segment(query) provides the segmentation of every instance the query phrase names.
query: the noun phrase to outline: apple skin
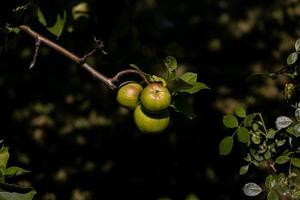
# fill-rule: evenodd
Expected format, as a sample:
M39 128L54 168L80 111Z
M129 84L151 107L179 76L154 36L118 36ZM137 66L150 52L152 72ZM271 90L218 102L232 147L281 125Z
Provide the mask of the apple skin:
M141 93L143 89L141 85L138 83L134 82L130 82L121 86L117 93L117 97L116 98L119 104L127 108L134 110L136 107L139 103L139 98Z
M155 134L156 133L160 133L165 130L168 126L170 121L170 116L168 110L163 110L159 113L149 113L143 109L141 105L138 105L134 111L134 121L138 129L143 133L151 133Z
M152 83L147 86L146 86L142 92L141 97L141 103L145 109L149 112L156 113L154 112L159 112L168 108L171 102L171 96L169 90L161 83Z

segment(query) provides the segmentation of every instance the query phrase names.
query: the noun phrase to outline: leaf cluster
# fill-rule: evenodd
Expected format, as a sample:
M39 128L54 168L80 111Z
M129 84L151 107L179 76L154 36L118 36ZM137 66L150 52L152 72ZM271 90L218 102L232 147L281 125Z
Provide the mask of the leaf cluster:
M29 173L30 171L23 169L19 167L15 166L8 167L7 165L9 158L9 150L7 146L2 145L0 149L0 199L3 200L32 200L36 193L34 189L30 187L25 187L14 184L8 183L6 182L7 180L8 179L16 177Z

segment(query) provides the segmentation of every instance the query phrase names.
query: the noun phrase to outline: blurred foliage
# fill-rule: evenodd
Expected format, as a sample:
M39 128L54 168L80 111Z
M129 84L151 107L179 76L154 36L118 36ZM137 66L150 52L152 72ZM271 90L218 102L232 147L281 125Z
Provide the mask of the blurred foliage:
M249 113L262 111L265 117L265 123L273 125L276 116L291 110L283 104L284 96L282 92L288 79L284 75L275 80L267 76L252 75L277 71L284 63L300 33L299 25L300 5L296 0L253 1L237 0L230 1L222 0L185 1L173 0L109 1L105 2L93 0L81 1L60 0L44 1L31 1L27 9L21 9L16 13L14 9L28 3L28 1L7 1L0 8L0 24L29 24L35 30L54 40L78 55L83 55L93 48L93 35L102 40L109 55L99 53L89 57L88 62L105 74L110 76L134 63L147 73L163 71L162 58L168 55L176 56L180 70L175 71L180 76L188 71L199 73L198 79L208 84L212 90L197 94L195 98L188 97L187 101L193 102L197 117L191 122L175 112L171 128L163 135L141 135L134 126L130 113L119 106L115 100L115 94L75 64L46 47L42 46L34 69L28 70L34 51L34 41L25 34L0 34L0 99L1 139L5 138L7 144L12 147L11 158L14 165L21 166L32 171L25 181L31 184L38 192L37 197L44 200L63 199L115 199L119 197L131 199L245 199L241 187L250 180L239 176L238 172L242 162L237 151L233 150L232 156L224 158L218 156L218 143L226 134L226 129L222 127L222 115L232 113L237 105L244 105ZM53 27L58 17L66 14L65 28L58 40L56 36L48 32L37 20L38 6L43 13L48 27ZM259 180L264 169L247 171L251 180Z

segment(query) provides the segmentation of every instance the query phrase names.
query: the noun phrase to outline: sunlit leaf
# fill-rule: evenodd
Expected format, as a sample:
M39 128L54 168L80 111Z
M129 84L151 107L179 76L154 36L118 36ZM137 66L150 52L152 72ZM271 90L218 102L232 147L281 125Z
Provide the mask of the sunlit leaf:
M176 70L177 68L177 60L172 56L167 56L164 61L165 66L167 67L168 71L172 71L171 72Z
M294 52L290 54L287 59L287 64L290 65L295 64L298 58L298 54L295 52Z
M246 166L242 166L239 171L239 174L242 175L246 174L248 172L249 166L250 165L244 165Z
M31 191L27 193L8 192L3 192L5 191L0 192L0 200L32 200L36 193L36 192L32 190L33 191Z
M236 115L241 118L245 118L246 116L246 111L242 106L238 106L234 108L236 109L234 110Z
M275 192L277 191L271 190L268 192L267 199L270 200L279 200L279 197L277 193Z
M228 128L234 128L238 127L238 120L234 115L230 114L226 115L223 117L223 124Z
M47 22L40 8L38 8L37 12L38 20L42 25L47 26Z
M276 128L279 130L285 128L286 128L291 125L293 121L288 117L284 116L279 116L281 117L277 117L275 124L276 124Z
M238 140L243 143L245 143L249 142L250 136L249 130L247 128L243 127L239 127L237 130L237 132Z
M251 183L244 184L246 185L242 188L243 190L245 195L253 197L253 196L257 196L258 195L263 191L261 187L255 183L251 182Z
M279 164L283 164L289 161L290 159L290 157L285 155L281 156L280 156L276 158L275 163Z
M197 74L195 73L189 72L187 72L185 73L179 78L191 84L194 83L198 82L197 81Z
M23 169L19 167L14 166L12 167L7 168L5 172L5 176L10 177L17 176L29 173L30 171Z
M233 144L233 138L231 136L227 136L223 138L219 145L219 151L220 155L226 155L230 154L231 150L232 152Z
M300 168L300 159L298 158L292 158L291 161L292 165L296 167Z
M300 51L300 39L297 39L296 43L295 41L295 49L297 52Z
M9 157L8 147L2 146L0 150L0 168L4 168L4 169L6 168Z
M268 188L273 188L275 186L276 182L276 180L273 175L268 175L265 180L265 186Z
M183 89L180 90L180 92L185 92L190 94L194 94L200 91L201 90L205 89L209 89L209 87L205 84L201 82L195 82L197 83L193 83L191 88Z
M64 28L64 24L65 26L67 15L65 10L62 17L60 16L62 15L57 15L57 19L55 24L54 25L54 26L46 28L51 32L51 33L58 37L62 34Z

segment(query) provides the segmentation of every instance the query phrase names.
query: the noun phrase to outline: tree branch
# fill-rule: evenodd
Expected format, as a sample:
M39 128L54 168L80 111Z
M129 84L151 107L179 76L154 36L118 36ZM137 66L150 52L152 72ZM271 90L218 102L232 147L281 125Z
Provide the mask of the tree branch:
M32 37L36 40L36 43L43 44L47 45L61 54L67 57L71 60L83 67L86 70L93 76L104 83L105 84L111 89L113 90L117 89L117 87L115 83L118 82L120 77L129 74L136 74L140 76L148 83L148 81L144 75L140 72L139 71L130 69L121 71L111 78L107 77L96 70L91 66L76 55L63 47L32 30L29 26L25 25L22 25L18 28ZM37 56L37 53L35 53L33 62L31 63L35 63L35 60Z

